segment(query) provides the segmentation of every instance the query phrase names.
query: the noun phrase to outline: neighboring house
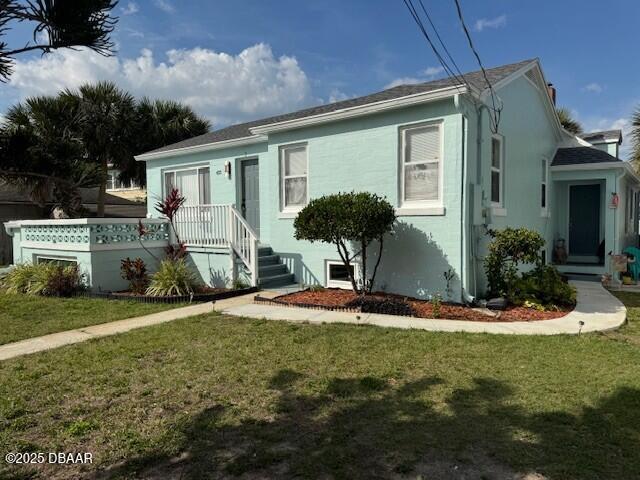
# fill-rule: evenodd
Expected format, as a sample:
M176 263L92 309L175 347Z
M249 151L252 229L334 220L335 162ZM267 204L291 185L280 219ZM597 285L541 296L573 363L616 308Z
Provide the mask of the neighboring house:
M49 201L43 206L39 206L32 201L27 193L16 187L0 183L0 224L8 221L17 220L46 219L50 217L53 204ZM126 218L131 217L146 217L146 204L134 202L107 194L106 198L105 213L106 217ZM0 266L11 263L13 258L12 240L4 228L0 228ZM95 216L97 209L97 188L91 189L81 189L82 205L88 211L90 216Z
M369 191L384 195L396 208L398 220L395 234L387 239L376 287L397 293L423 297L445 290L444 272L450 269L457 275L452 283L455 301L483 294L486 288L483 259L488 241L487 228L526 227L539 231L546 240L545 259L552 262L554 246L563 238L568 251L568 261L557 268L568 273L601 274L609 271L608 254L638 243L638 178L629 164L618 159L619 131L590 133L578 138L562 129L555 111L555 91L546 81L537 58L486 70L502 110L498 133L491 133L489 118L490 92L480 71L466 74L467 87L449 79L395 87L378 93L225 128L140 155L136 159L146 162L148 193L159 196L175 185L187 198L187 205L233 204L252 229L263 248L257 272L258 282L267 286L293 282L334 286L347 285L335 246L294 240L293 219L311 198L342 191ZM216 222L225 222L215 210L191 208L183 229L193 260L207 281L222 278L229 274L229 250L212 246Z
M138 202L144 202L146 199L146 192L145 188L141 186L134 180L124 181L120 180L121 171L109 164L106 191L111 194L111 195Z
M618 253L637 242L639 180L630 165L616 157L619 137L607 133L579 138L565 131L559 123L554 104L555 91L548 86L537 58L486 70L502 112L498 133L491 133L489 117L490 91L481 72L465 73L466 85L451 79L399 86L374 94L242 124L234 125L137 156L146 163L148 194L154 200L176 186L187 199L177 218L179 235L188 244L188 258L206 282L213 284L229 283L239 274L264 287L295 283L349 287L335 246L295 240L293 223L298 212L313 198L342 191L371 191L386 197L396 209L398 218L394 234L388 237L374 288L419 297L452 291L450 300L461 301L485 294L486 286L483 262L488 242L487 230L510 226L534 229L546 238L545 260L552 262L554 247L563 238L568 250L567 263L557 267L564 272L597 275L610 271L609 252ZM16 222L7 226L20 250L17 259L29 259L58 248L82 264L94 288L111 289L127 287L117 271L120 257L143 255L135 235L137 220L125 225L82 224L50 226ZM149 246L161 247L169 240L166 227L149 218L150 225L160 229ZM454 272L449 290L443 273ZM65 246L67 230L72 236L75 246ZM148 217L159 216L148 202Z

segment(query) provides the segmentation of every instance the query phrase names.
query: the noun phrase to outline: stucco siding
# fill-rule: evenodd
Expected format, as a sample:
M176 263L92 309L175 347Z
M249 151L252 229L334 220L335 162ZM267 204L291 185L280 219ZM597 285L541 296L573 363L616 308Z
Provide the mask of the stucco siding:
M502 205L498 208L491 207L491 143L492 133L487 112L482 110L481 143L481 157L479 170L476 162L470 160L470 178L476 178L483 191L483 207L487 215L486 219L489 228L500 229L507 227L525 227L538 231L547 241L547 258L551 259L551 251L553 247L554 229L551 217L556 201L550 179L547 180L548 200L547 215L543 214L541 204L542 160L546 159L550 166L558 141L554 128L545 109L543 95L548 94L535 88L527 79L520 77L497 91L503 105L498 132L503 138L504 160ZM483 264L483 259L486 254L489 239L482 229L475 228L477 251L476 257L477 293L482 294L487 287ZM476 154L475 136L469 136L470 159ZM477 119L476 113L472 113L471 126Z
M294 273L299 283L325 285L325 261L340 259L333 245L305 243L294 239L293 218L280 218L279 147L291 143L306 142L308 150L308 186L310 199L337 192L370 191L387 198L394 206L399 207L399 128L407 124L441 120L443 127L444 156L443 161L443 204L446 214L431 216L399 216L395 234L386 238L384 252L377 279L377 287L397 293L427 297L435 293L444 294L443 272L453 269L457 276L452 285L454 300L460 300L461 239L461 200L460 196L462 149L462 117L456 110L451 100L404 109L399 111L278 134L270 136L268 150L261 160L260 170L261 190L261 241L272 246ZM375 247L370 254L371 262L375 261Z

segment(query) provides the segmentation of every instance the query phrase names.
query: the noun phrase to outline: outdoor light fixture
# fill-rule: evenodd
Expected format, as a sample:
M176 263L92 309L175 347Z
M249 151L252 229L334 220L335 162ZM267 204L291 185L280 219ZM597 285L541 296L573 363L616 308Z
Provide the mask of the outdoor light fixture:
M224 170L225 174L229 179L231 176L231 163L230 161L226 161L224 165Z

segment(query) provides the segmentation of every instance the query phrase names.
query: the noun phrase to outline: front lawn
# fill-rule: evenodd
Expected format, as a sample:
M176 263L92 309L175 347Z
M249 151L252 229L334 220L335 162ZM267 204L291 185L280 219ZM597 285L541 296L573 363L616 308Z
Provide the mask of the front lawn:
M152 313L176 307L176 305L158 304L148 304L125 301L112 301L100 299L82 298L56 298L35 296L7 294L0 292L0 344L7 343L48 334Z
M104 478L339 478L512 479L517 473L530 474L526 479L581 480L639 478L640 451L640 296L621 294L630 307L631 324L619 332L577 336L534 337L437 333L334 324L315 326L232 318L214 314L181 320L0 363L0 451L92 452L96 461L90 466L10 466L0 463L0 478Z

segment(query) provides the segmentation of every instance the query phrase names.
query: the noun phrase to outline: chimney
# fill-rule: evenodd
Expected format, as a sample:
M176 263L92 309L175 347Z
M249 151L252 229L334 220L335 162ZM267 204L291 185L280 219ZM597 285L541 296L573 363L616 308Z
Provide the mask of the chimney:
M548 83L547 86L547 90L550 97L554 106L556 105L556 89L553 85L552 83Z

